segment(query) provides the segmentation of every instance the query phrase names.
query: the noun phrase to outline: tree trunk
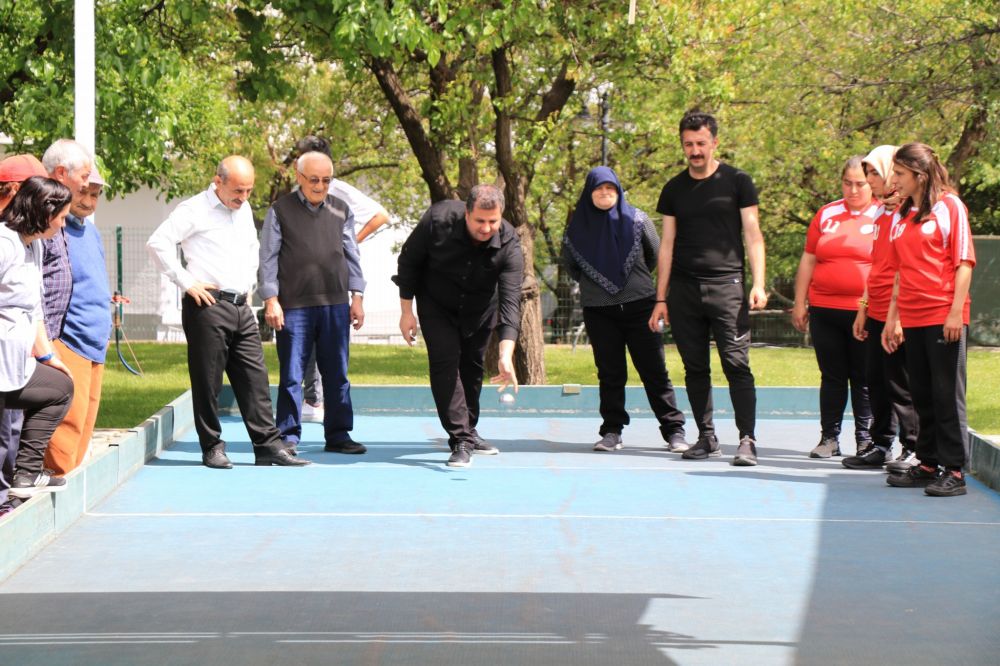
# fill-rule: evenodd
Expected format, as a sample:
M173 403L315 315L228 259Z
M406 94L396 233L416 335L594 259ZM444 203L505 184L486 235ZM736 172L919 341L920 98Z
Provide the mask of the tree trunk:
M454 192L445 171L442 157L425 130L419 113L412 103L395 69L390 61L382 58L372 58L366 64L377 80L380 87L398 119L421 169L422 175L429 188L432 203L447 199L454 198Z
M971 158L975 157L978 152L979 147L986 137L988 113L986 106L979 106L966 121L959 139L947 160L947 166L951 180L957 187L964 173L966 165Z
M521 226L518 230L526 260L524 280L522 284L522 294L521 327L513 359L519 384L545 384L547 380L544 357L544 333L542 323L540 293L539 285L534 273L533 262L529 263L529 258L533 257L534 241L526 226ZM485 373L491 376L496 372L499 353L498 348L498 341L494 333L488 346L485 362Z

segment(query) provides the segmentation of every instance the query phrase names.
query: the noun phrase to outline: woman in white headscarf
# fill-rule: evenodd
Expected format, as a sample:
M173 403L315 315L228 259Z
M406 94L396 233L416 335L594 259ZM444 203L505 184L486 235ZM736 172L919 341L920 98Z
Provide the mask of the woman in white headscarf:
M866 344L867 377L873 421L871 429L872 445L855 455L844 459L841 464L850 469L880 469L890 459L893 440L897 436L902 447L899 456L887 465L888 471L905 472L915 461L918 421L911 398L906 363L905 344L892 354L887 354L880 343L889 308L895 279L895 270L890 263L890 241L892 228L899 220L898 210L899 198L892 183L893 156L897 146L881 145L872 150L863 160L865 174L874 196L882 202L876 216L871 268L866 289L860 301L853 329L854 336Z

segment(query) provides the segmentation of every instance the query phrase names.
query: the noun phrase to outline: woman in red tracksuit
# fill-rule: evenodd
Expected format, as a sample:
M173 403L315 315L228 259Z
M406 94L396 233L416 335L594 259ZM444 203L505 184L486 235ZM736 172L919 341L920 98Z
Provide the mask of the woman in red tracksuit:
M872 264L865 293L860 300L853 331L855 339L865 342L868 390L873 420L871 429L872 445L867 449L842 460L843 466L849 469L867 470L878 469L885 465L887 471L901 473L916 463L915 451L918 427L917 417L913 407L906 367L905 345L901 344L894 353L888 355L882 347L881 339L895 282L896 270L891 264L890 236L893 225L899 221L898 207L899 198L892 183L892 165L897 146L881 145L872 150L863 160L865 174L874 196L882 201L875 222ZM887 463L897 433L901 448L900 456Z
M965 495L966 486L962 469L968 457L968 435L966 417L966 344L970 307L969 291L975 256L966 208L951 186L947 172L932 149L924 144L912 143L902 146L894 156L895 185L903 201L900 208L901 219L891 232L892 261L897 270L897 284L882 336L884 349L892 354L902 341L894 329L899 321L906 344L910 387L919 425L916 453L920 463L903 474L890 474L887 481L893 487L923 487L926 494L934 496Z
M872 199L872 192L864 174L861 156L854 156L845 163L841 175L843 198L823 206L814 217L808 229L805 246L796 277L792 323L798 330L809 331L821 374L820 397L821 439L809 455L815 459L841 455L839 438L850 385L850 394L854 416L854 432L858 453L871 447L870 425L872 420L867 386L864 344L853 336L853 326L871 266L875 213L880 205Z

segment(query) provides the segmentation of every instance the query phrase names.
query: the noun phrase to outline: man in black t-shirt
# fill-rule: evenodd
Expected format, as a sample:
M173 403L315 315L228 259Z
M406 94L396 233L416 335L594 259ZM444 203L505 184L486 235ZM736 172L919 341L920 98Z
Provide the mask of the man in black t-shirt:
M658 259L657 302L648 325L656 331L661 323L669 323L685 368L687 393L700 434L697 443L689 448L683 445L670 448L687 459L705 459L722 455L714 432L709 339L713 336L730 389L740 440L732 465L757 465L755 429L756 400L754 378L749 365L750 330L749 309L763 309L768 301L765 290L765 247L758 220L758 198L752 179L744 172L714 159L713 154L718 145L716 119L707 113L690 112L680 121L680 139L689 167L669 181L662 190L656 210L663 215L663 231ZM749 262L753 282L748 298L744 288L745 255Z

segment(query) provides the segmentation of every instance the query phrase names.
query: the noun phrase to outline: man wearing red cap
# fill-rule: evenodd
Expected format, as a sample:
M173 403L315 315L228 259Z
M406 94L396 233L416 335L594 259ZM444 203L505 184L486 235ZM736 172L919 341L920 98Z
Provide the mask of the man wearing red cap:
M20 410L6 409L0 417L0 504L0 515L4 514L9 504L4 503L13 478L15 459L17 453L23 414ZM0 212L5 208L20 188L22 182L33 176L47 176L46 170L38 159L28 154L9 156L0 162ZM20 503L16 498L12 501Z
M105 183L94 166L90 171L88 187L78 196L75 192L63 232L72 272L71 293L59 335L52 343L56 352L72 373L74 393L70 409L53 435L45 454L45 467L60 475L70 472L84 460L99 410L105 358L112 325L111 312L111 297L101 236L91 217L95 211Z

